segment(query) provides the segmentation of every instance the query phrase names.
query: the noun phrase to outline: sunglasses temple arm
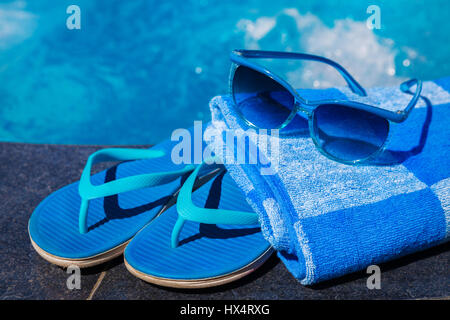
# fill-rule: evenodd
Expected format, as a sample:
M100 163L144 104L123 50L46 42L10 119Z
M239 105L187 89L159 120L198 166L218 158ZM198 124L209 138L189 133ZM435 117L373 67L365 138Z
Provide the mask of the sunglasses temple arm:
M401 91L402 91L407 94L413 95L412 99L410 101L404 110L396 112L398 118L396 122L402 122L406 120L414 107L415 107L420 96L420 94L422 90L422 81L417 79L411 79L402 83L400 86ZM416 85L416 88L415 93L411 92L411 87L413 86Z
M337 63L331 60L325 59L326 58L322 58L319 60L312 60L325 63L335 68L341 75L346 81L352 92L361 96L367 96L366 92L362 86L353 78L347 70Z
M346 69L337 63L329 59L322 57L314 55L301 53L287 52L268 51L254 50L235 50L231 53L238 55L249 58L272 58L287 59L306 60L324 63L336 69L346 81L352 92L361 96L365 96L367 95L364 89L350 74Z

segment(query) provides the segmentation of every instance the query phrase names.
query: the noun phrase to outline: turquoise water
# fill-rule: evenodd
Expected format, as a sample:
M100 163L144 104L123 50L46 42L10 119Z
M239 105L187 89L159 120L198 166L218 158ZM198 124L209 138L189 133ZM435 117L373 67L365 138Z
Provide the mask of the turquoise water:
M327 56L341 63L365 86L396 85L409 76L431 79L450 75L450 48L448 38L450 27L450 0L412 1L344 1L260 1L206 1L105 1L60 0L0 1L0 141L79 144L150 144L168 137L174 129L193 125L193 120L209 120L208 101L214 96L228 92L229 51L236 48L303 51ZM277 63L274 67L298 86L324 87L341 84L335 74L315 66ZM76 3L81 9L81 30L68 30L66 26L66 7ZM377 4L381 10L381 30L371 30L366 26L367 6Z

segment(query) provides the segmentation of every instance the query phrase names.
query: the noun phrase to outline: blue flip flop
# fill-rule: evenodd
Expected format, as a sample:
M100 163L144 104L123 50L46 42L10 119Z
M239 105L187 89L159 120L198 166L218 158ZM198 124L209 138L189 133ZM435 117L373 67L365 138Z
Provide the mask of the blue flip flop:
M42 257L50 262L61 266L76 265L80 267L90 267L107 261L121 254L129 241L135 234L171 204L174 204L173 195L180 187L185 178L194 170L195 165L174 164L171 158L171 150L176 143L168 140L150 149L109 148L98 151L90 156L79 181L71 184L53 193L41 202L31 215L28 228L32 245ZM109 169L91 176L91 168L93 164L106 161L123 161L126 160L136 160L123 162Z
M236 280L250 273L260 266L272 253L271 245L262 237L257 216L247 203L244 195L224 168L214 177L193 192L193 188L202 165L199 165L187 179L180 190L176 206L171 207L138 233L127 246L124 253L126 267L134 275L148 282L164 286L180 288L202 288L220 285Z

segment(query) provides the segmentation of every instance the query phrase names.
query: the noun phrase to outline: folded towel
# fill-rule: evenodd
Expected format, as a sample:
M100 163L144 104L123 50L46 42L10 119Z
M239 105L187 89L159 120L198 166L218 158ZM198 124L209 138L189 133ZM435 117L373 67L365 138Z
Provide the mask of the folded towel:
M234 154L226 150L226 133L249 129L234 111L230 97L222 96L213 98L210 103L212 122L209 128L215 138L212 145L224 159L225 165L236 182L246 195L248 202L259 215L264 236L278 251L279 256L293 275L304 284L311 284L336 277L444 242L450 238L450 82L450 78L424 82L422 97L408 119L402 124L392 124L386 151L372 165L354 166L334 162L318 152L308 134L301 132L269 137L267 145L261 145L263 133L257 131L255 135L249 135L248 142L257 148L261 160L254 164L240 164L232 161ZM357 100L392 110L406 106L411 97L396 88L369 88L367 97L356 96L347 89L302 90L301 94L311 99L338 97L342 99ZM273 174L263 173L270 166Z

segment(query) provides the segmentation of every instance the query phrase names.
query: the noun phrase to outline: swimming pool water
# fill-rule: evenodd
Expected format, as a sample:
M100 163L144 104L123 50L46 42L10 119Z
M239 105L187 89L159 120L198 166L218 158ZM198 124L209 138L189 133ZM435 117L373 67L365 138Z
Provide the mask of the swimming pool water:
M330 0L312 1L256 1L206 1L146 1L74 0L0 1L0 141L78 144L151 144L167 138L175 128L191 126L194 120L209 120L208 101L214 96L228 92L229 51L235 48L300 51L324 55L341 63L365 86L396 85L406 78L417 77L426 80L450 75L450 47L448 42L450 2L446 0L416 1L334 1ZM277 63L274 67L298 86L320 87L339 84L337 75L315 66ZM68 30L66 26L66 9L72 3L81 8L81 30ZM367 7L374 4L381 8L381 30L371 30L366 27Z

